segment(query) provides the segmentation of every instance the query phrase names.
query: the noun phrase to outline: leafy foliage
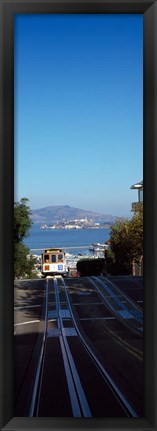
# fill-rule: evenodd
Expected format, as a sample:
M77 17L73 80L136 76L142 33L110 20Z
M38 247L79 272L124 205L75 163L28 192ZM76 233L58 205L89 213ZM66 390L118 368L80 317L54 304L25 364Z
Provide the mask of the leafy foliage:
M31 256L28 257L29 253L29 250L22 242L24 238L28 236L28 231L32 224L30 217L30 209L28 205L28 199L24 198L18 203L14 203L14 278L22 278L20 277L29 278L35 278L34 265L36 263L36 259Z
M132 239L131 243L132 247L132 251L131 255L132 259L133 259L138 263L141 258L142 255L143 257L143 204L141 203L135 213L131 221L130 222L130 235Z
M110 231L110 242L111 250L114 255L115 262L129 270L129 268L133 261L139 263L143 254L143 206L141 203L138 207L131 220L127 219L117 219L115 225L112 225Z
M128 261L130 250L130 239L129 224L129 220L125 219L118 220L117 218L115 225L112 226L110 232L110 243L111 249L113 252L117 260L121 263L125 262L127 255L127 259Z
M28 205L27 206L28 200L27 198L22 198L20 202L21 203L15 203L14 206L14 239L16 243L20 242L22 241L24 237L28 236L28 231L32 224L31 220L30 219L30 209Z
M105 251L106 268L106 272L107 274L118 275L126 275L131 274L132 270L132 268L130 264L123 263L117 260L116 259L114 253L110 250L112 249L108 249L106 250Z

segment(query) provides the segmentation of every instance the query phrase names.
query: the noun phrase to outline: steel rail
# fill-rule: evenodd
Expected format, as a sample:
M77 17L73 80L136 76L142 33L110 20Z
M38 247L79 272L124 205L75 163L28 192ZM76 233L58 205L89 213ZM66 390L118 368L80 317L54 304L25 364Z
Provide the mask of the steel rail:
M46 338L47 329L48 309L48 280L46 280L46 286L45 305L45 309L44 322L45 322L44 326L44 330L42 342L39 359L37 368L33 390L30 405L28 415L30 417L36 416L35 411L37 401L38 403L39 397L38 395L39 387L41 387L41 374L43 366L44 357Z
M131 323L130 321L131 319L133 324L133 322L141 323L142 322L138 322L133 315L131 315L130 311L127 310L122 302L118 303L119 299L117 302L117 304L121 306L121 310L120 311L128 312L128 315L132 316L132 319L130 317L129 321L129 325L127 322L128 319L124 319L118 312L109 302L105 296L95 282L89 277L88 276L89 281L94 285L96 289L99 293L103 299L106 303L109 309L112 310L113 314L131 330L135 332L137 334L141 336L142 336L143 328L143 326L138 327ZM105 288L104 284L103 287ZM112 299L112 294L111 297ZM115 299L114 297L113 299ZM99 283L99 280L98 281Z
M60 302L57 278L54 278L54 283L56 303L56 308L58 315L58 326L61 332L61 336L59 337L62 351L65 370L70 397L72 409L74 417L92 417L92 415L80 380L69 346L66 335L65 336L64 329L63 320L60 313L61 309Z
M140 306L136 305L136 302L129 297L124 290L122 293L122 290L116 285L108 279L106 281L106 279L104 276L102 281L106 282L110 284L112 288L116 289L117 292L119 292L119 294L123 296L131 306L134 306L137 310L138 311L142 314L142 310Z
M134 319L138 321L139 323L143 323L143 319L134 315L133 310L130 310L128 306L121 302L121 301L112 290L113 289L117 291L120 295L124 297L131 306L132 307L142 315L142 312L136 304L128 297L116 286L108 280L106 281L108 282L109 282L112 288L112 289L110 288L107 284L105 279L103 279L103 280L95 276L93 276L94 279L100 283L115 300L121 306L132 315Z
M66 296L70 312L75 326L79 336L87 352L89 353L98 369L105 381L116 397L127 415L127 416L135 418L138 417L138 414L126 398L125 396L118 387L117 385L104 367L99 360L83 336L79 328L73 313L69 297L68 288L66 285L65 281L62 277L62 282L64 286Z

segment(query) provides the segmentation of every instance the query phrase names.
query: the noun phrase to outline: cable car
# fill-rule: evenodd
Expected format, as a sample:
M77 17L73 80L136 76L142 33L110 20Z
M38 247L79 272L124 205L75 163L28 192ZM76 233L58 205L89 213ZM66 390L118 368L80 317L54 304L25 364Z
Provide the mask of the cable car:
M59 248L51 248L44 250L44 251L41 256L41 272L44 277L48 276L49 275L67 275L67 271L65 259L65 253Z

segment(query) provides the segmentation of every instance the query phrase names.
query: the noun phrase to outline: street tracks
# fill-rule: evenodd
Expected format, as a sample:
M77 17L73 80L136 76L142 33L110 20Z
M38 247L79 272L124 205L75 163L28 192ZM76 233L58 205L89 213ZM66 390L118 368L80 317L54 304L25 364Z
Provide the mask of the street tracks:
M78 324L68 290L68 282L61 278L47 279L45 287L45 302L44 327L40 351L38 354L38 362L35 375L28 416L50 416L95 417L137 417L138 415L135 408L129 401L108 371L100 361L91 345Z

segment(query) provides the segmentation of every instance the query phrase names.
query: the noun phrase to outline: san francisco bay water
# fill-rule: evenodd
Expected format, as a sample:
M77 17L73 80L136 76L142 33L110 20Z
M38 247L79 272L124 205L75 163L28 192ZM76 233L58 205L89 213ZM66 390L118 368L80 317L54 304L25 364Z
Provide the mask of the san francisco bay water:
M34 254L41 254L41 250L37 249L45 249L49 247L57 247L64 248L68 253L75 254L90 254L89 247L92 243L103 243L107 240L109 240L110 234L110 228L90 229L72 229L68 230L60 229L41 229L39 224L33 224L29 232L29 236L24 240L25 245L31 249ZM81 248L82 246L86 246L88 248ZM69 250L68 247L75 247Z

